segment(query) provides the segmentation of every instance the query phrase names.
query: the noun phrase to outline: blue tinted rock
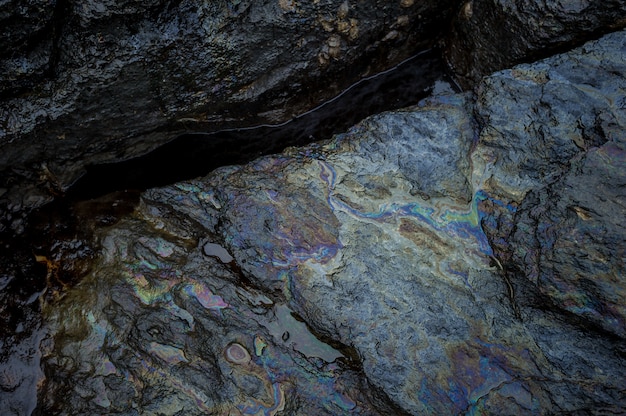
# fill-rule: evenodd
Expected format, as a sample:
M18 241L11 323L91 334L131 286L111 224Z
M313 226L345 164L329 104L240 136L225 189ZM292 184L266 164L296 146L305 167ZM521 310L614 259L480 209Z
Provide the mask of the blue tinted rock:
M608 36L566 55L493 75L482 83L475 107L469 95L438 96L406 110L374 116L327 142L264 157L244 166L218 169L207 177L147 192L135 216L101 233L104 251L93 274L44 310L55 339L46 354L46 409L68 409L68 414L135 410L193 414L216 412L311 414L483 414L624 413L626 374L623 345L624 283L624 157L622 89L625 33ZM202 252L207 243L221 245L235 260L227 264ZM333 349L342 353L333 364L319 357ZM302 319L317 339L285 316Z
M501 261L523 272L555 305L621 337L626 336L626 317L623 302L626 286L622 278L626 269L623 253L626 234L622 219L626 213L624 206L626 119L624 104L626 61L624 34L620 31L571 52L530 65L524 65L488 77L480 90L478 111L485 125L481 133L479 149L474 156L475 162L488 172L488 193L500 202L500 207L484 222L490 238L498 243Z

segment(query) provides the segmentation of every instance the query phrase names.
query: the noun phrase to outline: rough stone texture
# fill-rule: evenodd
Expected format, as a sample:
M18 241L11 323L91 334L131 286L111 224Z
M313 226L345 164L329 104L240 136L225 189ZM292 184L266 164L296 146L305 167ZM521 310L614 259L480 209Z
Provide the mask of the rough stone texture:
M626 230L623 219L626 214L625 197L626 89L624 56L626 46L622 31L602 38L602 48L586 45L580 50L555 57L533 65L522 65L489 77L479 89L477 112L484 126L480 137L484 147L477 153L475 165L482 165L490 172L489 191L500 202L486 222L487 231L497 243L498 255L505 266L522 271L555 305L622 338L626 335L625 283L623 279L625 268L624 245Z
M493 75L480 86L477 103L469 94L434 97L411 109L374 116L325 144L297 148L241 166L221 168L208 177L146 192L135 216L101 234L104 250L95 272L44 310L52 336L45 356L44 408L66 415L164 409L163 413L284 414L617 414L626 412L626 363L624 346L624 166L626 150L625 87L626 33L621 31L567 54ZM291 309L321 338L339 349L335 351L287 318ZM248 349L249 358L234 342Z
M365 381L354 369L335 361L342 354L318 340L282 306L275 303L273 297L245 284L235 267L224 263L205 249L205 229L197 227L197 234L188 219L156 206L146 207L145 218L125 221L105 237L103 257L97 273L86 279L60 302L51 314L57 351L47 359L47 385L40 409L46 414L176 414L195 415L218 414L316 414L323 415L389 413L389 407L362 393L368 390Z
M626 26L626 3L622 0L597 1L591 0L566 0L556 1L534 0L523 1L505 0L467 0L456 16L451 34L446 40L446 58L456 73L459 83L465 88L472 88L484 76L522 62L528 62L551 55L556 52L599 36Z
M121 160L140 155L186 131L211 131L227 127L281 122L316 106L363 76L388 67L419 50L431 47L458 5L458 0L421 2L324 0L297 2L291 0L181 1L65 1L11 1L0 4L0 85L0 195L10 199L9 210L35 206L64 190L82 174L85 165Z

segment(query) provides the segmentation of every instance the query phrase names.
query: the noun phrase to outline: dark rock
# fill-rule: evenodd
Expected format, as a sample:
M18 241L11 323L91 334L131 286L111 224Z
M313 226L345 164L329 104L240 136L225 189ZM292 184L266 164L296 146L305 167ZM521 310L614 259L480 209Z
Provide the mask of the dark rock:
M533 0L520 2L512 0L467 0L456 15L451 35L446 39L446 57L464 88L472 88L484 76L496 71L521 63L543 58L586 41L626 26L626 4L621 0L596 1L590 0L575 0L553 1Z
M4 98L22 93L26 89L32 88L44 79L52 69L53 61L53 34L55 30L54 21L56 1L44 0L35 0L27 1L11 0L2 2L0 9L0 97Z
M92 274L58 300L45 305L45 317L54 338L46 350L45 410L65 414L148 411L168 413L319 414L619 414L626 410L623 310L624 298L624 134L623 72L626 32L617 33L561 56L493 75L480 86L477 105L469 94L434 97L406 110L374 116L328 142L265 157L246 165L221 168L204 178L146 192L134 216L99 234L104 250ZM218 243L231 257L209 255Z
M5 199L29 207L63 191L83 173L85 165L122 160L140 155L187 131L214 131L224 127L283 122L312 108L365 75L388 68L417 51L431 47L440 36L459 0L419 2L349 1L332 0L305 2L287 0L257 1L168 2L160 0L138 2L112 1L6 2L1 6L0 61L0 187L8 190Z
M554 184L530 194L522 201L515 220L516 228L509 241L514 250L511 256L511 264L524 271L527 278L536 283L542 294L550 298L555 307L563 309L626 340L626 283L622 279L626 266L626 229L623 219L626 213L626 143L623 135L621 143L609 143L591 150L579 160L572 161L572 169Z

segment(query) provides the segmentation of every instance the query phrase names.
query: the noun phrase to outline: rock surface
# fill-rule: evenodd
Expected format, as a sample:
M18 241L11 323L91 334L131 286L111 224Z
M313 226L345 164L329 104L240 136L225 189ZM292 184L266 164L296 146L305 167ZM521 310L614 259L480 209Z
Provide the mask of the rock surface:
M150 0L141 2L121 1L71 1L4 1L0 6L0 112L0 197L7 192L10 209L37 206L65 189L83 173L86 165L123 160L145 153L187 131L209 132L229 127L284 122L330 98L364 76L390 67L409 56L434 45L460 1L364 1L332 0L297 2L290 0L224 0L207 2Z
M519 63L531 61L551 55L566 48L570 49L572 44L579 44L609 32L626 27L626 3L621 0L594 1L590 0L566 0L556 1L534 0L523 1L505 0L467 0L457 15L450 35L446 40L446 57L457 75L459 83L466 88L472 88L484 76Z
M479 85L477 97L465 94L434 97L413 108L374 116L326 143L291 149L243 166L223 167L205 178L147 191L135 215L101 233L103 251L92 274L43 309L50 332L45 349L42 411L65 414L161 412L167 414L615 414L626 412L626 363L624 313L624 181L626 146L625 76L626 32L617 32L564 55L494 74Z
M478 152L483 160L496 159L496 163L484 166L493 174L488 189L500 202L486 221L486 230L498 244L498 256L504 264L521 272L555 305L622 338L626 335L625 283L623 279L625 268L624 246L626 229L621 219L626 215L626 174L625 131L626 120L625 41L618 32L604 38L600 49L587 45L579 52L568 53L533 65L523 65L488 78L480 88L477 111L484 127L480 136L484 147Z
M626 25L624 1L618 0L597 1L515 2L511 0L381 1L318 0L307 2L288 0L224 0L201 3L152 0L139 3L126 1L8 1L0 3L0 231L6 227L21 231L12 212L22 212L41 205L66 191L85 171L86 166L126 160L146 153L184 133L217 131L226 128L283 122L314 107L362 77L390 67L410 55L445 39L447 59L464 88L473 88L482 76L517 63L547 56Z

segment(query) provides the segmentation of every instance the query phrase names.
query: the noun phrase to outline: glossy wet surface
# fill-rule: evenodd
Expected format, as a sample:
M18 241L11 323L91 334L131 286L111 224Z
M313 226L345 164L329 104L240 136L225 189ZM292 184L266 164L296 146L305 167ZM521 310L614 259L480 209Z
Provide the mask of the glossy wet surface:
M93 232L115 224L133 211L138 201L137 191L203 175L220 166L246 162L262 154L277 152L286 147L328 138L335 133L341 132L370 114L411 105L438 89L451 89L444 74L444 68L436 52L427 52L408 61L382 75L362 80L338 97L308 113L280 126L265 126L205 134L195 133L182 136L145 156L117 164L94 166L64 197L34 212L25 223L25 231L17 237L6 233L0 236L3 249L0 260L0 404L10 414L28 414L35 409L37 401L35 392L41 376L39 347L46 333L46 326L41 320L41 303L55 303L64 296L65 291L78 283L90 270L101 249L93 240ZM320 341L284 307L277 305L265 327L272 335L276 343L293 348L305 355L331 362L342 354ZM191 281L182 291L208 309L220 304L213 293ZM223 248L206 243L203 254L229 264L233 259ZM162 359L172 357L179 362L184 360L166 347L152 345L151 353Z

